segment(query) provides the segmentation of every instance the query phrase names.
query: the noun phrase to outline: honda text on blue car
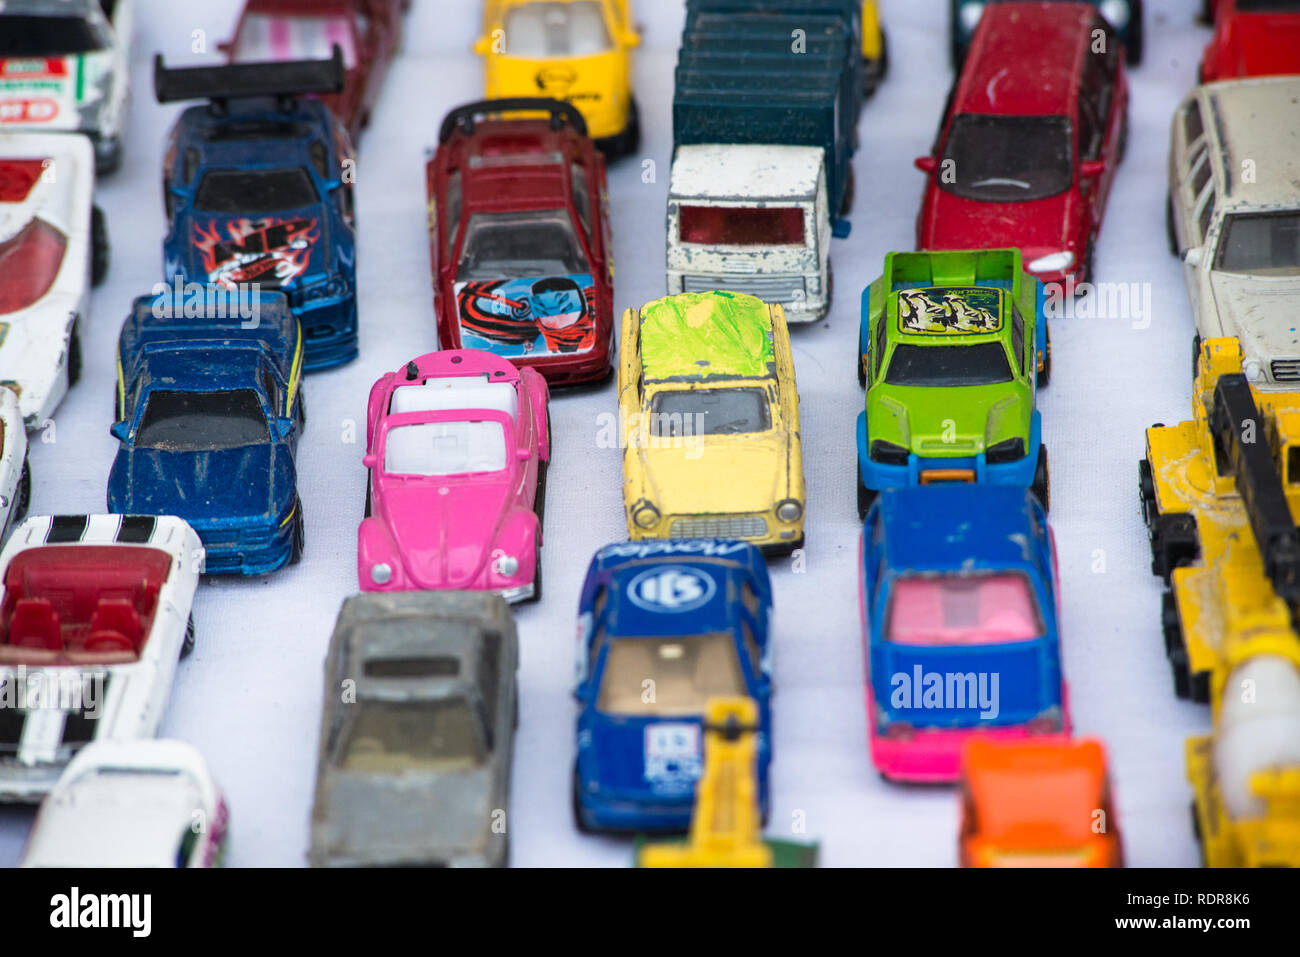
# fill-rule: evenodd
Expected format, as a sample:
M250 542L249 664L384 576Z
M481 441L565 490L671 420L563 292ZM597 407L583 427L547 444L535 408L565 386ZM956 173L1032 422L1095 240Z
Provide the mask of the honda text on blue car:
M759 718L757 770L759 806L766 815L771 741L769 631L772 592L763 556L755 546L737 541L683 539L612 544L596 553L585 580L580 605L576 696L580 704L573 788L574 817L580 830L685 830L690 822L696 783L703 766L702 729L708 701L719 696L748 696L756 701Z
M347 133L321 100L304 95L338 92L345 76L337 46L334 59L175 69L164 68L160 56L155 62L155 91L159 102L205 98L211 102L185 109L172 130L164 161L164 199L170 228L164 242L164 276L231 289L259 288L283 290L304 331L307 372L333 367L357 357L356 248L351 175L353 155Z

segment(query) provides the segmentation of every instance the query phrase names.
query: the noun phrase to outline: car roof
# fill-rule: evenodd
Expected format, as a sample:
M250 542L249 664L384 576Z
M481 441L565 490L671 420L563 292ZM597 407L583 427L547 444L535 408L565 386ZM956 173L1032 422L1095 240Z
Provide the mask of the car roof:
M1059 831L1060 836L1079 841L1091 840L1094 811L1105 808L1106 773L1104 752L1098 741L1035 743L1001 746L981 741L973 743L966 756L964 781L975 811L977 830L986 838L1032 839Z
M568 203L571 163L588 164L580 135L568 126L555 130L546 119L487 119L475 124L473 133L465 133L463 127L457 126L451 139L439 151L438 159L449 173L459 171L462 179L462 209L526 209L564 207Z
M1037 578L1043 575L1037 560L1037 543L1046 532L1042 510L1032 492L1021 487L976 483L945 484L883 490L875 507L875 521L883 534L885 566L897 574L1020 571Z
M302 165L311 171L310 144L319 140L334 157L333 122L327 106L319 100L308 97L295 98L291 109L283 110L275 99L263 97L229 99L223 112L217 113L207 103L194 105L185 109L178 122L179 135L187 147L199 147L204 166L224 166L240 168L262 165Z
M1201 86L1193 94L1203 108L1203 127L1209 144L1218 205L1230 203L1243 207L1262 208L1278 205L1294 208L1300 205L1300 131L1300 76L1274 76L1223 81ZM1241 191L1243 164L1249 160L1257 174L1247 190Z
M753 587L752 577L745 567L718 558L693 557L670 561L634 562L610 571L607 610L607 637L612 639L663 636L684 636L733 631L736 623L740 586L747 582ZM641 575L669 572L674 567L690 569L693 573L712 580L713 588L706 601L693 607L687 612L649 607L630 598L630 586Z
M671 196L695 199L733 200L739 197L761 197L767 199L804 200L815 197L824 164L824 152L821 148L759 144L701 144L679 146L671 166L669 191Z
M891 294L881 320L887 323L888 340L930 346L960 346L1004 339L1009 335L1010 324L1007 320L1010 300L1004 289L994 286L972 285L911 286L895 289Z
M148 391L210 392L250 390L260 394L262 390L258 374L268 353L261 341L232 339L228 340L212 339L188 347L172 343L152 343L145 346L136 369L148 368Z
M769 306L754 296L732 292L715 291L667 296L647 303L639 310L641 362L645 381L700 380L731 378L767 378L775 375L775 340L773 322Z
M1074 111L1074 93L1081 79L1081 62L1089 47L1085 40L1098 15L1095 7L1083 2L1056 2L997 3L989 6L982 16L959 79L952 112L1015 115L1071 115Z

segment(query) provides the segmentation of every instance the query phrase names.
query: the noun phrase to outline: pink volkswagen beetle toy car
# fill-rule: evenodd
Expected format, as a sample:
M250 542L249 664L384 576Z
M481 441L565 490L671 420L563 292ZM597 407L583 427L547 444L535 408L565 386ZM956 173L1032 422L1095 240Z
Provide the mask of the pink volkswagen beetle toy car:
M536 370L515 368L508 360L481 350L447 350L422 356L375 382L368 403L365 465L369 471L365 517L358 529L358 578L362 590L478 589L496 591L512 602L541 598L540 555L545 470L550 454L548 386Z

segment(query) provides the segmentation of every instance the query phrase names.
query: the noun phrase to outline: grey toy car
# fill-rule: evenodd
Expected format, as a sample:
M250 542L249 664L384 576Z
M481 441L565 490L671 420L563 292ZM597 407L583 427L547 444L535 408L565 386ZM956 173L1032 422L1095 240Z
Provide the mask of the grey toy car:
M433 591L358 595L348 599L340 611L326 661L326 683L309 856L312 866L505 866L508 850L506 818L513 740L517 717L517 633L508 605L496 593Z

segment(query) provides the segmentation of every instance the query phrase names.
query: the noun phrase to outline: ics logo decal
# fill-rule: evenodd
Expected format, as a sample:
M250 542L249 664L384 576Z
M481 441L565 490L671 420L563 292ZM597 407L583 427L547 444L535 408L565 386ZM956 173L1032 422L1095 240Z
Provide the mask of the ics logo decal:
M643 609L656 612L683 613L702 607L710 601L716 592L716 582L709 576L686 566L662 566L641 573L633 579L628 588L628 595L632 602Z

